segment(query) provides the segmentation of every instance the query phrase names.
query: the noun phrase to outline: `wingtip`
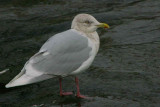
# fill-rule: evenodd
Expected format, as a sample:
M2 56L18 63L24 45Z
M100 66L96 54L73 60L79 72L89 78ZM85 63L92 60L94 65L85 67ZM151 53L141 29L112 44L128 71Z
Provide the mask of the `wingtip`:
M8 84L5 85L6 88L10 88L11 86Z
M6 88L10 88L15 87L15 85L10 83L9 83L5 85Z

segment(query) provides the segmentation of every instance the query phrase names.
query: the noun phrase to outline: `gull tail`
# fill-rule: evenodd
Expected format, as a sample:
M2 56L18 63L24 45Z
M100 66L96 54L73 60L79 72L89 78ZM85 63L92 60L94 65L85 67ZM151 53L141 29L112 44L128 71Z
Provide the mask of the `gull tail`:
M48 79L53 78L53 76L52 75L48 75L42 74L44 75L35 76L27 75L25 72L25 70L22 70L20 73L7 84L6 85L5 87L7 88L19 86L30 84L42 81Z

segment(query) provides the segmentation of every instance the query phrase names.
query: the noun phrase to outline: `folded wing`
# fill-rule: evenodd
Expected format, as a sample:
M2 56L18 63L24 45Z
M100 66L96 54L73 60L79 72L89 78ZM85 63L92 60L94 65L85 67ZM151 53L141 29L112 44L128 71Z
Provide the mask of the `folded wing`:
M92 48L88 46L88 39L84 36L77 32L72 30L68 30L68 31L63 32L55 35L48 40L41 48L39 52L37 53L27 61L24 67L18 77L17 76L8 84L12 84L13 83L25 75L25 76L32 77L32 80L30 77L28 81L26 78L22 78L27 80L27 82L21 83L21 85L29 84L32 83L40 81L45 79L51 78L51 74L53 76L65 76L69 75L74 71L79 68L82 64L84 62L90 57L90 53L92 49ZM35 77L37 81L35 81ZM44 79L43 77L44 75Z

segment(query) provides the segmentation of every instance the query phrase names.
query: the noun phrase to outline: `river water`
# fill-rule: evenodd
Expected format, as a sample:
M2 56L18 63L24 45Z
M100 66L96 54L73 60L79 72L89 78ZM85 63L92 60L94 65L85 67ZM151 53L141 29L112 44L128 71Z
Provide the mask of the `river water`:
M79 1L71 0L28 0L0 0L1 4L0 5L0 71L6 68L11 69L6 73L0 75L0 107L160 107L160 0L77 0ZM59 90L58 79L56 78L30 85L7 89L3 86L7 83L16 75L20 72L25 63L33 54L37 52L42 45L48 38L57 33L65 30L70 29L72 18L79 13L87 13L92 15L101 22L107 22L111 27L109 30L99 29L98 32L100 36L101 44L99 52L91 67L85 72L79 75L81 93L93 98L91 99L78 99L73 96L63 97L59 97ZM66 77L63 81L63 87L65 91L75 91L74 77Z

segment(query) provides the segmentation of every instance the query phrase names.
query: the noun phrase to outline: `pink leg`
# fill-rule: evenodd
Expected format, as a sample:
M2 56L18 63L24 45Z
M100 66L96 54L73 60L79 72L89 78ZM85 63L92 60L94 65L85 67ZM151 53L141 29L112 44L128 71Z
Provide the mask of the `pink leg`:
M62 87L62 78L59 78L60 88L60 96L72 95L74 93L70 92L63 92Z
M80 94L79 83L79 81L77 77L75 77L75 79L77 90L77 95L75 95L79 98L89 98L85 96Z

